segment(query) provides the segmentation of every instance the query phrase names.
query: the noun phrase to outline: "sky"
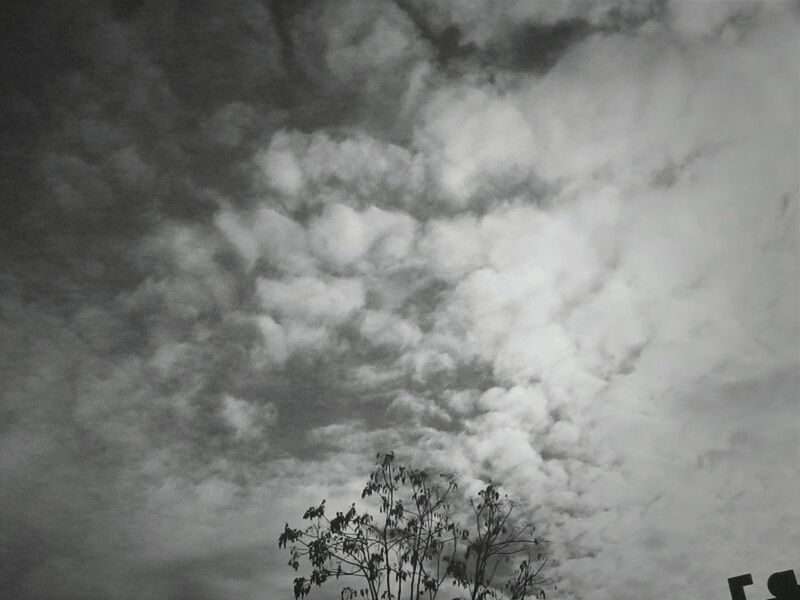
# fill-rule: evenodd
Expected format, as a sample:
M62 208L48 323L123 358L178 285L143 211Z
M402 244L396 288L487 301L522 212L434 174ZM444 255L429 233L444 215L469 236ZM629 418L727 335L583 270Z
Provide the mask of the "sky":
M376 451L393 450L405 461L454 472L467 492L490 480L500 483L553 540L555 598L577 600L728 599L727 577L753 573L748 597L767 598L766 577L775 570L800 569L800 328L798 2L664 0L531 1L519 0L115 1L17 3L4 9L2 31L0 286L0 590L11 600L217 600L290 598L292 574L276 536L320 498L343 508L358 496Z

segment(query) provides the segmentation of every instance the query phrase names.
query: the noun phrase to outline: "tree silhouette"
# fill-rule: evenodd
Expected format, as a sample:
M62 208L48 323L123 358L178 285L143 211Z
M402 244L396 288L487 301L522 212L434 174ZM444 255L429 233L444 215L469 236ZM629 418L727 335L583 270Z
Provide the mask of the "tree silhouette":
M305 598L313 588L333 579L347 581L340 591L341 600L361 598L372 600L434 600L442 589L454 590L470 600L509 597L513 600L544 597L543 586L549 582L540 575L549 559L545 542L535 536L535 526L529 523L517 524L512 516L516 505L490 483L459 512L451 503L462 499L453 475L432 476L428 471L396 463L394 453L378 454L376 465L362 492L362 503L378 510L378 515L358 511L354 502L346 512L336 512L331 518L326 512L325 500L305 511L302 518L310 523L303 529L295 529L286 524L278 545L290 551L289 565L298 572L302 561L310 564L311 573L294 579L294 597ZM458 521L457 514L467 515L472 523L468 528Z

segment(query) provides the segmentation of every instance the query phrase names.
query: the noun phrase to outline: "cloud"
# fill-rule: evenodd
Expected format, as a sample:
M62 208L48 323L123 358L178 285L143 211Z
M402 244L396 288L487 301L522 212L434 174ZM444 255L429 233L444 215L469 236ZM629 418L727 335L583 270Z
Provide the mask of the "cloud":
M498 38L521 25L530 25L551 26L565 21L582 20L596 27L611 26L615 21L636 23L658 15L658 2L633 2L626 0L602 0L598 2L577 2L558 0L554 2L539 4L515 0L501 7L489 2L460 3L448 1L440 3L435 7L425 7L423 2L413 2L423 10L428 9L426 14L438 27L457 26L466 39L482 46L499 42Z
M428 116L421 128L416 143L434 162L439 185L443 193L458 205L463 205L477 192L490 193L492 182L512 189L522 183L528 175L537 153L536 139L520 111L514 104L478 89L469 88L441 93L427 108Z
M217 144L227 147L235 147L241 145L248 130L251 126L256 117L254 108L242 102L233 101L216 110L208 120L206 127L208 136Z
M226 394L223 403L223 416L234 431L237 438L249 438L258 436L262 427L274 424L276 417L276 409L271 403L260 407Z
M384 347L407 348L415 346L422 338L422 333L417 325L407 322L390 312L369 310L365 313L359 329L364 339L377 346Z
M169 3L113 10L90 3L69 15L59 10L24 18L10 45L31 74L14 67L9 104L26 125L4 124L8 170L0 329L0 548L0 585L12 598L272 598L288 592L291 576L275 546L279 528L323 497L342 507L357 497L374 452L393 448L404 458L457 473L468 492L488 480L500 481L556 543L559 592L570 599L714 595L729 575L777 571L797 541L796 481L790 459L798 441L794 401L798 381L798 239L796 7L789 2L441 2L262 3L241 0L222 12L210 2L185 15Z
M303 277L287 281L281 281L262 279L258 282L258 293L263 308L269 311L274 311L277 315L299 320L304 322L334 325L340 324L364 304L365 299L363 287L360 281L355 279L334 279L326 282L318 279Z
M310 231L310 243L316 255L323 261L327 262L333 270L342 271L363 256L367 249L368 240L364 225L356 212L347 206L339 204L334 204L326 207L322 216L311 224Z
M300 193L304 185L304 179L302 169L291 147L291 137L278 135L274 137L269 146L266 150L257 154L254 159L260 176L259 181L266 187L287 196L294 196Z
M380 208L406 207L417 202L419 193L426 187L427 172L421 156L405 147L376 139L358 130L351 135L333 137L330 133L322 131L306 135L298 131L281 131L275 134L266 149L257 151L254 157L255 169L254 185L257 190L272 190L283 194L281 202L289 210L296 210L301 207L313 207L336 202L356 208Z
M440 422L448 423L452 420L448 414L436 405L436 402L428 398L422 398L414 396L404 391L392 401L387 410L391 414L409 417L414 420L433 423Z
M214 218L216 226L244 260L249 269L253 269L259 260L274 268L288 273L297 274L314 273L316 265L308 245L307 235L302 226L289 217L268 206L263 206L247 214L240 214L230 208L225 208L217 212Z

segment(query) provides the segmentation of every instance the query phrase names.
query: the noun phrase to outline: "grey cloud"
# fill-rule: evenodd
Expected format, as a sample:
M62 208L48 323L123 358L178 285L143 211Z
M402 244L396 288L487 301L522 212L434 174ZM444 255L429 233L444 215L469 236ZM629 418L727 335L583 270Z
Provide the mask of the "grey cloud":
M241 0L222 11L215 3L86 3L77 8L13 9L18 32L3 39L10 113L3 121L6 192L0 336L0 443L2 584L13 598L91 598L274 597L287 592L291 576L274 547L278 528L308 502L354 498L373 452L393 447L403 455L460 474L468 490L495 477L560 539L556 574L566 597L712 594L730 573L771 569L796 539L779 521L798 517L789 501L797 492L787 456L797 444L791 395L797 386L797 68L786 58L796 46L796 8L778 3L574 2L561 3L261 2ZM675 590L660 580L663 564L682 571L692 586ZM747 523L731 534L728 522Z
M438 62L459 72L479 65L493 73L507 71L519 71L541 73L548 71L570 47L592 34L633 29L651 19L656 20L663 18L665 2L656 1L631 2L624 0L589 2L557 0L549 3L511 2L502 7L488 2L459 3L455 2L443 2L433 5L413 0L397 0L396 4L405 12L419 30L421 35L435 49Z

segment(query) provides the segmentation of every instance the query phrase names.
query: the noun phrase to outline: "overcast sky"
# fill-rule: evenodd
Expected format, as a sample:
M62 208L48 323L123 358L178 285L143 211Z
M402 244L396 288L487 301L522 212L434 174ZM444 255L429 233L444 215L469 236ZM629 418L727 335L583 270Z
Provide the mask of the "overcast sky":
M795 2L597 0L593 2L505 0L125 1L19 2L3 7L0 267L0 596L14 600L223 600L288 598L293 575L275 542L285 521L297 522L305 506L323 497L346 506L358 493L375 451L394 449L405 459L456 472L468 490L490 478L502 483L549 532L559 561L557 598L575 600L728 599L727 577L752 572L757 583L747 597L766 598L765 578L774 571L800 568L800 341L798 225L798 30L800 6Z

